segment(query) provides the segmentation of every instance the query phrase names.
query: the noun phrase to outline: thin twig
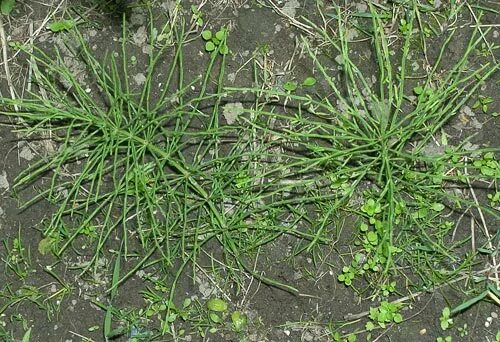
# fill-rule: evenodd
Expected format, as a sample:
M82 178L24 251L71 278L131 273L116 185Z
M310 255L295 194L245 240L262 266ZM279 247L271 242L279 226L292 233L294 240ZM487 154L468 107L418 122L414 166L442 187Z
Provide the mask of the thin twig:
M9 67L8 63L8 59L7 42L4 29L3 20L3 15L0 14L0 43L2 47L2 54L5 74L9 90L12 100L16 100L17 97L13 85L12 81ZM18 107L14 102L14 108L16 112L18 111Z
M291 25L296 27L306 32L311 35L313 35L312 27L309 26L297 20L286 13L280 8L271 0L267 0L278 14L286 18L290 21Z
M466 177L467 183L471 192L471 194L476 205L487 241L488 247L493 252L495 249L492 243L492 239L488 229L488 226L482 210L474 190L472 186L468 177ZM500 290L500 280L498 272L498 265L494 252L490 256L492 264L494 271L493 271L496 288ZM465 166L464 171L465 175L468 175L467 168Z
M483 40L488 48L488 50L490 53L494 62L497 63L497 61L489 43L488 42L482 29L483 26L479 24L479 20L472 9L469 3L465 3L468 8L470 12L476 23L476 27L477 27L482 39L484 39Z
M65 2L67 0L61 0L60 2L52 12L48 13L40 25L28 39L28 40L23 42L23 45L25 45L29 42L33 40L35 38L39 36L42 30L45 30L47 25L50 20L61 7ZM13 56L14 59L17 55L17 54L21 52L21 50L18 50Z

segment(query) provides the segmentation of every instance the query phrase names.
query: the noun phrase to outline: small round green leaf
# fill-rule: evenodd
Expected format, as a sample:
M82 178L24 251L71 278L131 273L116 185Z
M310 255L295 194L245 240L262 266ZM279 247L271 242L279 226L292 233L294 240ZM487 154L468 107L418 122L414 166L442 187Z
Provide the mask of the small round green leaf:
M221 299L216 298L214 299L210 299L207 303L207 308L212 311L218 312L222 312L227 311L228 307L227 303L225 301Z
M441 203L437 203L437 202L432 204L431 209L434 211L439 212L443 210L444 210L445 206Z
M367 331L371 331L375 329L375 326L373 322L369 321L367 322L365 327Z
M221 46L220 47L219 52L223 55L225 55L229 53L229 47L228 49L227 45L223 45Z
M183 304L183 308L185 308L189 307L192 301L190 298L186 298L185 300L184 298Z
M39 253L42 255L44 255L52 251L52 249L55 245L57 241L57 240L49 236L46 237L39 241L38 248Z
M207 41L211 39L212 37L212 32L209 30L204 30L201 34L202 38Z
M314 86L312 85L316 84L316 79L313 77L308 77L303 81L303 85L306 86Z
M209 42L206 42L205 46L205 50L209 52L214 51L216 47L214 43L211 41L207 41Z
M397 313L395 315L394 313L393 321L396 323L401 323L403 320L403 318L401 314Z
M0 0L0 8L1 14L6 15L6 16L10 14L15 4L15 0Z
M50 24L49 23L48 29L53 32L55 33L66 30L69 30L74 27L75 23L73 20L60 20L62 21L57 21Z
M222 320L221 319L216 313L210 313L210 315L209 316L211 321L215 323L221 323Z
M225 31L221 30L220 29L217 33L216 31L215 37L220 41L224 40L226 36L226 35Z
M378 238L377 233L376 233L373 231L369 231L366 236L368 240L371 244L376 244L378 242Z
M295 91L297 88L297 83L295 82L287 81L283 86L284 89L289 92Z
M234 311L231 315L231 319L233 326L236 331L240 331L245 327L247 323L247 319L246 315L245 315L239 311Z

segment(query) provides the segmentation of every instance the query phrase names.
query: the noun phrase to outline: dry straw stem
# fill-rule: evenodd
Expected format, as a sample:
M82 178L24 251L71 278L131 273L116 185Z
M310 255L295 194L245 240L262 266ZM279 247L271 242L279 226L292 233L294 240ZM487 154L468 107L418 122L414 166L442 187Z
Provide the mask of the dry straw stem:
M492 238L487 225L486 220L477 197L475 193L474 188L471 184L469 177L466 177L467 183L474 201L476 205L481 221L485 236L486 236L488 247L492 252L495 248L492 243ZM490 256L492 264L492 274L491 278L494 280L496 288L500 290L500 280L497 260L496 259L496 254L492 253ZM464 169L466 176L468 173L467 168Z
M17 98L14 87L12 82L11 75L8 62L7 41L6 39L3 21L3 15L0 14L0 41L2 49L2 51L3 65L8 86L11 98L14 100ZM15 112L19 110L18 105L14 105Z

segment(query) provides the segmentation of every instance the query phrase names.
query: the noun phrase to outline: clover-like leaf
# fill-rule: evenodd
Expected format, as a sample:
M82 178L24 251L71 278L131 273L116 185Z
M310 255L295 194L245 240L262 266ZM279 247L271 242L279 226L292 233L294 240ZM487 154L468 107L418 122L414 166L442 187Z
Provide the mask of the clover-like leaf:
M212 32L209 30L205 30L203 31L202 31L201 35L203 39L207 41L211 39L212 37Z
M216 47L216 45L211 41L207 41L205 45L205 50L208 52L214 51Z
M218 30L220 31L216 32L215 36L219 41L223 41L224 40L226 36L226 32L223 30Z
M377 233L373 231L369 231L366 236L369 243L373 245L377 245L378 241L378 237Z

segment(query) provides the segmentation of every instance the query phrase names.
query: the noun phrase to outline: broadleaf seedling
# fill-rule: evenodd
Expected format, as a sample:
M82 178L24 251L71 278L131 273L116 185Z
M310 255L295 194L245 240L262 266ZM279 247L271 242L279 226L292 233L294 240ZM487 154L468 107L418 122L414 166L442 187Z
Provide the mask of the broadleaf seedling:
M247 324L247 319L246 315L239 311L235 311L231 314L231 318L233 329L237 332L241 331Z
M225 55L229 53L229 49L226 43L227 35L227 31L224 27L214 34L211 30L206 30L202 31L201 36L205 42L205 50L208 52L214 52L217 48L221 55Z
M380 213L381 211L381 207L380 203L376 202L375 201L373 198L369 198L361 208L361 210L365 213L370 217L372 217L376 214Z
M207 41L212 39L212 32L209 30L203 30L201 34L203 39Z
M442 314L440 318L440 325L442 329L442 330L446 330L453 324L453 320L454 319L450 318L451 311L449 307L445 307L442 311Z
M192 16L192 20L195 24L195 25L199 27L203 26L204 22L203 18L203 14L200 10L196 5L192 5L191 8Z
M304 86L311 87L309 86L314 86L316 83L317 82L315 78L313 77L308 77L303 81L302 85Z
M227 311L228 307L227 303L223 300L218 298L213 298L215 299L210 299L207 303L207 308L212 311L219 312L223 312Z
M14 7L15 6L16 0L0 0L0 10L1 14L8 16L10 14Z
M391 303L383 300L378 308L370 308L369 312L369 316L372 321L377 323L381 328L385 328L387 323L392 323L390 322L399 323L403 322L403 317L399 312L401 308L401 304L395 303Z
M418 99L422 101L423 102L427 101L431 95L432 96L434 94L434 90L431 88L424 87L420 86L418 86L412 89L415 95L417 95Z
M75 26L75 21L73 20L59 20L61 21L56 21L51 23L48 25L48 29L54 33L57 33L63 31L67 31L71 29Z
M404 36L409 34L411 31L411 22L410 24L407 20L403 18L404 19L400 19L399 30Z
M450 336L446 336L448 337L437 337L436 342L450 342L452 341L452 337Z
M479 95L478 99L475 102L472 107L474 109L480 108L484 114L485 113L489 110L488 109L489 105L493 102L493 99L492 98L487 96Z
M283 88L285 90L288 92L292 92L296 90L298 86L296 82L290 81L288 81L284 83Z
M496 160L495 156L493 152L488 152L483 155L481 159L477 159L473 162L473 166L477 168L483 176L489 177L500 178L500 161Z

